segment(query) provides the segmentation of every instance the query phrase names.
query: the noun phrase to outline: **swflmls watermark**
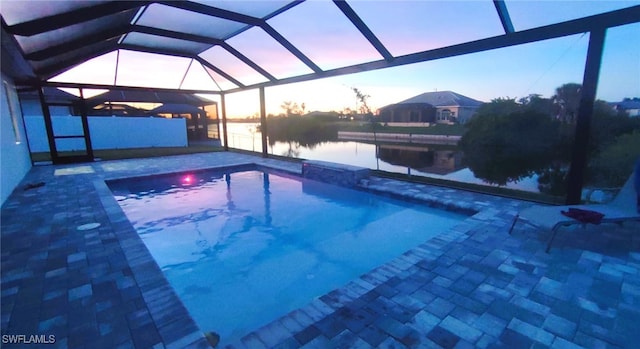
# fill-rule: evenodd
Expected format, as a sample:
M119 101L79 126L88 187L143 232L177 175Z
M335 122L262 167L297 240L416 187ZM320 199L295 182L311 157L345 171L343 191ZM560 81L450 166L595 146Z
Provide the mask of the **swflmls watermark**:
M41 334L37 335L15 334L3 334L1 340L2 344L53 344L57 341L55 335L47 335Z

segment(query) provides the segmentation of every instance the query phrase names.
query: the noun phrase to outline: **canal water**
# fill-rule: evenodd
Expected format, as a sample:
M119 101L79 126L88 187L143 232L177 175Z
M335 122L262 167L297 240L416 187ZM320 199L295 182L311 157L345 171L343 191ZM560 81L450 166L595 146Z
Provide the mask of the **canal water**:
M444 179L468 183L489 185L482 180L475 177L472 171L462 165L462 152L437 145L421 144L375 144L348 140L341 140L322 143L311 147L300 146L294 142L278 142L268 147L268 154L312 160L318 160L346 164L385 171L389 172ZM229 122L227 126L229 147L259 152L262 152L261 135L258 129L258 123L237 123ZM506 187L525 191L538 192L537 176L533 175L518 182L507 183Z

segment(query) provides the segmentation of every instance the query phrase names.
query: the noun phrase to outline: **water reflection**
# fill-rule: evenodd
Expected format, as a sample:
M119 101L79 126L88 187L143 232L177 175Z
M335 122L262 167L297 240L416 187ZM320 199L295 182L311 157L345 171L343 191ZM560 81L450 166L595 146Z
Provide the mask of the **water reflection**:
M439 150L430 148L429 145L425 146L405 145L384 145L382 144L377 146L377 152L379 159L393 165L405 167L410 171L412 169L424 173L428 173L440 175L446 175L461 169L464 167L462 161L462 152L455 150Z
M395 143L379 143L375 144L353 141L343 141L339 140L317 144L312 147L306 147L294 142L276 142L269 145L268 153L273 155L293 157L305 159L326 161L346 164L396 173L430 177L468 183L488 185L485 181L478 178L466 167L462 159L463 155L455 146L437 145L409 143L405 144ZM261 138L259 133L253 135L248 131L257 124L250 123L228 123L229 139L230 148L261 151ZM537 174L515 182L507 183L506 188L538 192Z

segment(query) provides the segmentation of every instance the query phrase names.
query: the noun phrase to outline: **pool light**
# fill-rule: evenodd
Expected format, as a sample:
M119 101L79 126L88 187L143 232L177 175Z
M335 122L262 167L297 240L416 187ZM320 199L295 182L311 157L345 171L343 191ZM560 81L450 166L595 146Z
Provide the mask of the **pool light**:
M193 175L186 175L181 178L182 185L189 185L193 184L194 180L194 179Z

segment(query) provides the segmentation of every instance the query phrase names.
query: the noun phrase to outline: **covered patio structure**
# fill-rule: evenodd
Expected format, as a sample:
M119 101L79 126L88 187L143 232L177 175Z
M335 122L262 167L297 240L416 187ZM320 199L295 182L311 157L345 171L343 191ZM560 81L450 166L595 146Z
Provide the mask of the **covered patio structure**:
M508 1L494 0L492 11L496 21L500 23L501 33L483 34L479 37L452 39L455 44L404 54L392 54L391 43L382 39L351 3L343 1L334 1L333 12L347 25L343 28L351 32L352 44L368 48L369 55L356 59L357 64L331 64L332 68L309 55L308 44L314 41L314 37L288 38L281 34L285 27L277 24L280 19L292 19L299 10L315 11L314 6L301 1L283 2L266 2L258 6L247 8L229 3L206 5L194 2L154 2L140 1L93 3L59 1L51 4L42 12L26 10L24 2L5 2L2 7L3 53L3 70L20 89L39 89L45 86L76 88L82 97L83 90L115 88L132 91L149 90L186 94L199 93L218 96L221 106L223 144L227 147L225 96L231 93L253 89L259 90L261 129L266 130L265 88L269 87L448 58L583 33L589 33L589 45L582 84L582 93L576 127L576 134L569 174L567 203L579 203L582 188L590 123L596 91L606 33L609 28L639 22L640 6L624 3L619 9L564 21L517 31L508 8ZM129 80L118 67L129 52L185 58L188 63L182 76L177 76L177 89ZM115 53L115 70L109 83L81 82L65 82L60 75L78 64L108 53ZM249 50L240 50L230 44L240 37L246 39L259 37L268 42L264 48L283 55L267 61ZM185 88L196 71L207 76L208 89ZM267 132L262 132L262 154L267 157ZM340 49L329 45L323 48L329 53L340 54ZM288 62L292 68L286 72L278 65L280 61ZM173 23L165 22L165 18L180 18ZM436 35L451 35L445 31Z
M90 108L100 104L105 104L107 107L115 103L139 103L155 105L161 104L146 113L153 115L163 114L169 117L183 117L187 119L187 136L190 141L194 141L219 140L219 115L217 102L191 94L178 93L169 91L143 90L124 90L110 89L108 92L102 93L87 99L86 104Z

